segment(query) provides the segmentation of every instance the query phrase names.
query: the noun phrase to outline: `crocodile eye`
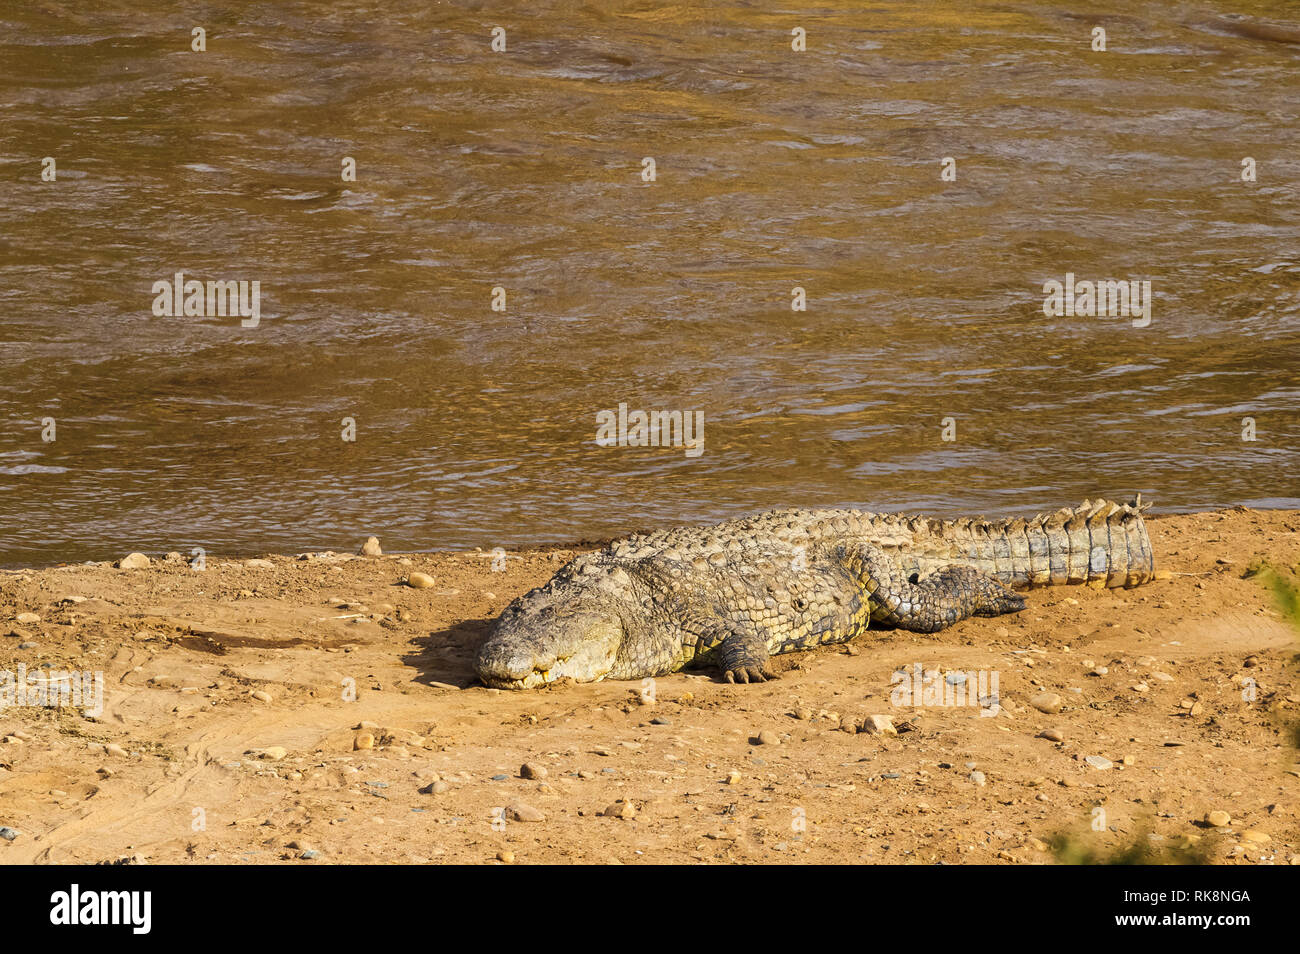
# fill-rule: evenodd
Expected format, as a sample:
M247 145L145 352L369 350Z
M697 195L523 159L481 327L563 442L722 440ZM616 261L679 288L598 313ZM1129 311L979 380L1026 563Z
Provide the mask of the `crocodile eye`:
M802 598L797 597L792 600L792 605L796 610L801 611L807 609L807 602Z

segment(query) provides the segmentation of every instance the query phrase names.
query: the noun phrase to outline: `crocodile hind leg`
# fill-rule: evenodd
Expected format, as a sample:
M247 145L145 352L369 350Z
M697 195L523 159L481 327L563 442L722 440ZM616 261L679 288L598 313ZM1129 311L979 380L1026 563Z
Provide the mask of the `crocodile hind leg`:
M1025 599L994 578L969 566L950 564L942 567L922 580L908 577L894 559L878 547L867 543L837 547L838 555L865 589L872 606L872 619L914 632L936 632L972 615L993 616L1021 610L1025 607Z

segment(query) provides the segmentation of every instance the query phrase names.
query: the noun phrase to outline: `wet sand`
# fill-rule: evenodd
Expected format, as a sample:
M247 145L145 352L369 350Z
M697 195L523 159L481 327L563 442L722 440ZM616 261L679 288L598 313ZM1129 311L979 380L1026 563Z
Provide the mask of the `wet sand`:
M18 834L0 842L0 862L296 863L583 862L1052 863L1051 836L1069 830L1087 846L1104 852L1147 836L1171 858L1197 851L1220 863L1300 863L1299 766L1286 731L1300 705L1293 660L1298 641L1247 566L1262 556L1296 577L1300 512L1239 510L1149 519L1158 566L1172 577L1131 591L1065 587L1030 591L1028 608L1017 616L970 620L933 637L882 630L845 647L778 657L779 682L730 687L704 672L659 678L652 705L640 698L640 684L612 682L509 693L475 685L470 663L491 619L510 599L548 578L575 549L487 554L267 556L265 564L209 557L206 572L157 558L144 570L84 565L0 573L0 670L103 671L104 712L90 720L73 708L14 707L0 713L0 823ZM998 672L1003 711L988 718L973 707L892 706L891 673L918 663L925 669ZM892 717L898 736L851 730L872 714ZM1044 714L1029 703L1040 692L1060 695L1063 711ZM1214 830L1201 822L1212 809L1229 812L1231 824ZM427 590L401 583L414 570L434 577Z

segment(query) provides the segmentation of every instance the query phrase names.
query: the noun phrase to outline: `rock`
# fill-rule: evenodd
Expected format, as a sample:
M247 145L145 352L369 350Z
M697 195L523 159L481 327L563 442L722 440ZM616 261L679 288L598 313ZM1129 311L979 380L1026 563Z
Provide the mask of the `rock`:
M16 622L23 624L33 624L41 622L41 617L37 614L29 612L25 612L15 616Z
M369 557L377 557L382 556L382 550L378 538L374 536L370 536L361 547L360 551L361 555Z
M118 757L127 757L128 755L127 751L120 746L114 743L109 743L104 746L104 750L107 754Z
M605 808L602 814L606 817L610 817L624 819L630 819L635 817L637 813L635 806L630 800L622 799Z
M795 719L803 721L810 721L813 715L812 710L806 707L797 707L792 714Z
M373 749L375 741L374 736L370 733L364 732L354 736L354 750L366 750Z
M124 570L130 570L147 568L152 565L151 559L142 553L134 552L123 558L116 563L117 568Z
M544 779L549 775L548 771L544 766L534 763L526 763L521 766L520 776L525 779Z
M726 784L731 785L739 784L742 779L742 774L738 771L733 770L727 774Z
M1228 812L1221 810L1215 810L1209 812L1206 816L1205 820L1210 826L1218 828L1227 826L1231 824L1231 817Z
M285 748L277 746L272 746L261 751L260 754L263 759L270 761L281 761L287 756L287 752Z
M419 571L414 571L409 574L406 582L409 587L422 589L431 588L435 585L434 577Z
M986 784L986 778L984 773L980 771L972 771L969 777L971 781L978 787L984 787Z
M20 836L21 832L10 827L0 826L0 838L11 842Z
M860 731L865 733L889 736L897 736L897 730L893 724L891 716L876 714L867 716L863 721Z
M513 864L515 860L515 856L513 852L506 850L498 852L496 858L504 864Z
M251 693L252 698L265 703L269 703L273 702L271 694L263 690L256 690Z
M1093 768L1100 770L1108 770L1113 767L1113 763L1109 760L1100 756L1092 755L1085 757L1084 761Z
M419 789L420 794L442 794L450 789L450 784L443 780L436 780Z
M302 852L299 857L303 860L314 860L320 856L320 851L313 849L307 849Z
M544 813L534 807L522 802L516 802L507 807L507 813L509 818L514 821L535 823L545 821Z
M777 734L769 729L763 729L757 735L757 743L764 745L777 745L781 744L781 740Z
M269 560L260 558L250 559L244 561L244 566L250 568L274 569L274 563Z
M1039 711L1048 714L1055 714L1061 712L1063 705L1062 697L1055 693L1049 692L1043 692L1034 695L1029 701L1032 706Z
M1253 829L1249 829L1241 833L1241 840L1255 844L1264 844L1271 841L1271 836L1263 832Z
M1174 677L1166 673L1159 671L1154 671L1149 674L1149 678L1161 682L1173 682Z
M1040 732L1037 737L1046 739L1056 743L1064 742L1064 734L1057 729L1049 728Z
M19 644L17 648L20 650L25 650L37 648L38 644L37 643L28 641Z

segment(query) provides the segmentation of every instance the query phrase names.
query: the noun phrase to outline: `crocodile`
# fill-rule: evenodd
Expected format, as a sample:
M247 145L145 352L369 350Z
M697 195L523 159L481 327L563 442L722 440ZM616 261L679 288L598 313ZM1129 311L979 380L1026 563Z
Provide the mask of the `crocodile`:
M1152 580L1155 562L1142 514L1149 506L1138 497L1130 504L1099 500L1031 518L944 520L852 510L778 510L705 527L683 527L626 537L572 559L545 584L514 600L501 614L475 657L475 669L485 686L527 690L559 681L633 680L662 675L690 666L716 666L728 682L751 683L775 678L770 656L853 640L872 625L924 633L937 631L969 617L1019 612L1027 604L1017 589L1066 584L1129 588Z

